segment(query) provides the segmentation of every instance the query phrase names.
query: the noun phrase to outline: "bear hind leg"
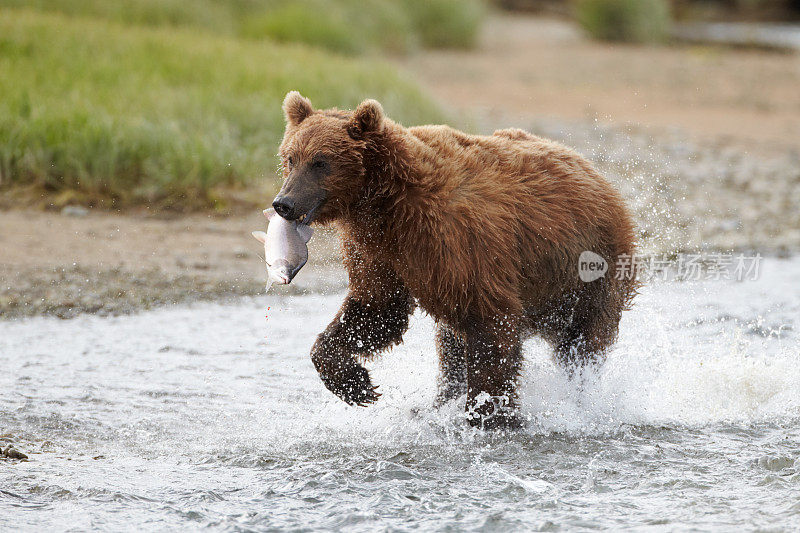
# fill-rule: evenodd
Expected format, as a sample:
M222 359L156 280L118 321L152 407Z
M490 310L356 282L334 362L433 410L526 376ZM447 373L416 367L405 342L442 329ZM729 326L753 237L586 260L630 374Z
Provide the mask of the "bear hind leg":
M557 360L571 375L575 370L594 364L602 364L607 350L615 340L622 311L622 304L613 300L606 290L585 291L574 303L571 309L570 318L557 335L555 354Z

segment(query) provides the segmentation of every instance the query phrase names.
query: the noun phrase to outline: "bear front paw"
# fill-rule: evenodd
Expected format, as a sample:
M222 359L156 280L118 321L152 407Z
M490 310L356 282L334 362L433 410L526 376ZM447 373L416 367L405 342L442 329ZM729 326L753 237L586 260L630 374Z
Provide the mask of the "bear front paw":
M363 407L375 401L382 395L376 391L377 386L372 385L368 371L363 367L353 361L331 375L321 374L322 381L327 388L348 404Z

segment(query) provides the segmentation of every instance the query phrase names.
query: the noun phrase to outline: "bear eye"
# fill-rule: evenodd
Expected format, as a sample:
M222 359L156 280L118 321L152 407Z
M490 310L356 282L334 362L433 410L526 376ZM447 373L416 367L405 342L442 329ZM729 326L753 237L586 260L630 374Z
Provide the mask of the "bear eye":
M326 165L325 161L319 160L313 163L312 167L316 169L321 169L325 168Z
M289 155L286 159L286 166L287 168L291 168L293 166L294 162L292 157L290 156Z

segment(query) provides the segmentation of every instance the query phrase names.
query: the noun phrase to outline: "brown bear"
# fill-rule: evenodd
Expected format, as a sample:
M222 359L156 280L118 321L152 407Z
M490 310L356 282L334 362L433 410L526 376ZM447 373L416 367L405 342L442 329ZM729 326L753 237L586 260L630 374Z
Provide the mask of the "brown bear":
M312 347L311 358L325 386L348 404L364 406L380 397L361 362L400 342L416 304L436 320L440 375L437 405L466 393L467 417L472 425L485 428L519 427L516 386L522 363L521 341L535 333L554 345L556 361L570 369L600 360L615 338L621 314L629 305L637 286L630 259L634 253L634 226L620 194L581 156L566 147L517 129L500 130L489 136L470 135L446 126L403 127L386 117L379 102L365 99L354 111L314 110L309 99L290 91L283 104L287 125L279 153L285 181L272 206L284 218L310 224L335 224L340 234L350 287L340 311ZM609 271L592 282L581 280L579 258L585 250L601 256Z

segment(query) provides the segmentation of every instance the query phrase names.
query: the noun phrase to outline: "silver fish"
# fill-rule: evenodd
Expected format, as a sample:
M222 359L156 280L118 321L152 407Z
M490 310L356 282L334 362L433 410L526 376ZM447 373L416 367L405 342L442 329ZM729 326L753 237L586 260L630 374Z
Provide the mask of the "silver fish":
M307 225L294 221L289 221L277 215L274 209L266 209L263 214L269 219L267 232L259 231L252 232L253 236L264 244L265 260L268 266L269 283L288 284L306 263L308 258L308 250L306 244L310 239L314 231Z

